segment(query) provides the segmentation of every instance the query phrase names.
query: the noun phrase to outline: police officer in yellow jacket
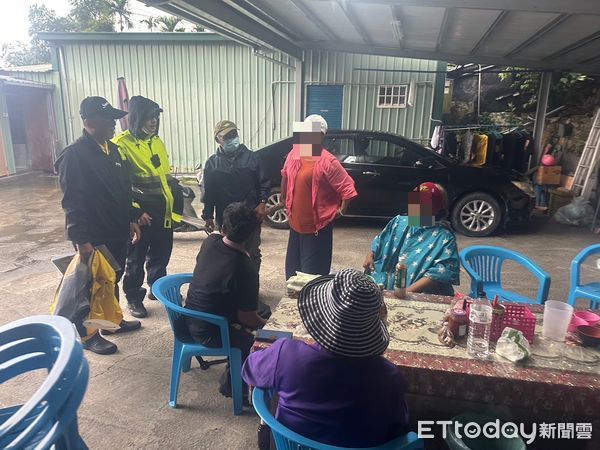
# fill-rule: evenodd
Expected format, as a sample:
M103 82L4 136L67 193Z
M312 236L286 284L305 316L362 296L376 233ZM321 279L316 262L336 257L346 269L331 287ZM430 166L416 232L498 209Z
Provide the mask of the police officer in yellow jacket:
M144 264L146 265L147 283L150 289L154 281L166 275L166 269L171 255L173 243L173 222L180 222L181 216L176 211L180 202L176 200L180 192L178 183L171 175L169 160L164 142L158 136L161 108L156 102L141 96L133 96L129 103L129 129L116 136L113 141L131 164L131 177L133 196L143 212L138 221L142 228L142 238L138 244L129 248L123 285L130 312L134 317L141 318L148 316L143 303L147 291L142 286L144 279Z

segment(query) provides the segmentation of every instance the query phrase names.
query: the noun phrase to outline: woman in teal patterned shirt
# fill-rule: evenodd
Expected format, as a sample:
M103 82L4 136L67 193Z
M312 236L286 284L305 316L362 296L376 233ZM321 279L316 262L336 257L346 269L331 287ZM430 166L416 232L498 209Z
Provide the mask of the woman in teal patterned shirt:
M418 292L442 295L454 295L453 285L459 285L459 261L455 235L443 220L447 214L447 197L445 191L440 185L428 182L420 185L415 192L409 194L408 216L397 216L389 222L381 233L372 242L371 249L363 265L366 270L372 271L371 275L377 283L382 283L387 286L393 285L396 265L400 257L404 257L407 267L407 292Z

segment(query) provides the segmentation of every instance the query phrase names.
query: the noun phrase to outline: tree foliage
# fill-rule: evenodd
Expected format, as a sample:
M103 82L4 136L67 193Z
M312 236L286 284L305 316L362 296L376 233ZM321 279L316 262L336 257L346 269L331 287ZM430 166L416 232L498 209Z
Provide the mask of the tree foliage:
M115 31L114 24L114 13L111 9L111 3L106 0L68 0L71 6L71 10L69 15L70 19L74 22L76 31L87 32L108 32Z
M184 32L185 28L182 25L182 21L180 18L173 16L160 16L157 20L160 25L159 29L163 32Z
M549 108L552 109L562 105L575 103L579 101L585 86L591 79L588 75L578 73L555 72L552 78L552 82L549 99ZM500 73L499 76L502 81L510 81L512 89L519 93L524 100L521 106L522 110L531 110L537 105L539 88L540 88L541 73L535 72L519 71L524 69L509 67L506 69L518 71L513 73Z
M129 6L129 0L109 0L109 4L111 12L116 18L117 23L119 26L119 31L123 32L125 28L129 29L133 27L132 17L133 13Z

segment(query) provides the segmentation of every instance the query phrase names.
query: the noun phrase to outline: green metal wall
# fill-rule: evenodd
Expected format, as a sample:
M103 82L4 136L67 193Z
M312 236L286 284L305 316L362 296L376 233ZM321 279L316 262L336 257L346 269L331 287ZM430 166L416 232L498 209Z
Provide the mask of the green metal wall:
M73 35L67 40L54 42L64 53L65 91L61 93L61 78L58 71L49 74L56 86L55 99L58 126L66 143L72 142L82 130L78 112L80 100L89 95L102 95L117 106L117 78L124 75L130 96L141 94L157 101L164 109L160 132L170 152L172 165L177 172L191 172L197 164L204 162L216 150L212 135L213 124L224 118L235 120L241 130L242 141L253 150L290 134L295 115L296 73L294 68L257 57L249 48L224 40L167 41L157 35L156 41L121 41L118 36L95 40L87 33L83 42ZM309 51L305 53L304 74L305 87L316 84L344 84L343 128L383 130L401 134L413 139L425 141L429 137L436 74L432 73L386 72L373 70L435 71L446 68L433 61L327 52ZM376 108L378 86L382 84L410 84L412 80L415 87L414 105L403 108ZM48 73L15 74L21 78L48 82ZM295 60L276 53L271 57L294 67Z
M417 141L426 141L430 134L431 117L434 94L435 73L395 72L400 70L409 71L432 71L440 70L436 61L432 61L378 56L315 51L307 53L305 60L305 84L344 84L344 104L342 122L342 127L346 129L361 129L387 131L400 134ZM409 84L413 81L416 90L413 105L405 108L377 108L378 86L386 84ZM445 65L440 69L445 71Z
M69 109L67 113L73 134L79 133L81 128L78 110L80 100L89 95L101 95L117 106L117 77L124 75L130 96L139 94L154 99L164 109L160 133L169 150L174 171L191 172L196 165L205 161L216 150L212 132L215 123L223 119L231 119L239 125L242 141L250 148L255 149L291 133L295 104L294 69L256 57L249 48L228 42L136 44L109 42L100 44L86 43L65 45L64 50L67 80ZM293 64L287 56L276 57Z

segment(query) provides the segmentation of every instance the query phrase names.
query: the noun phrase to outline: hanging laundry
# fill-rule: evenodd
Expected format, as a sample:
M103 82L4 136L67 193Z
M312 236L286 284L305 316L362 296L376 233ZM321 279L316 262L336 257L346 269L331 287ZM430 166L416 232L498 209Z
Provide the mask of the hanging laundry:
M482 166L486 164L487 152L488 140L488 136L484 134L475 134L473 140L473 161L474 165Z

